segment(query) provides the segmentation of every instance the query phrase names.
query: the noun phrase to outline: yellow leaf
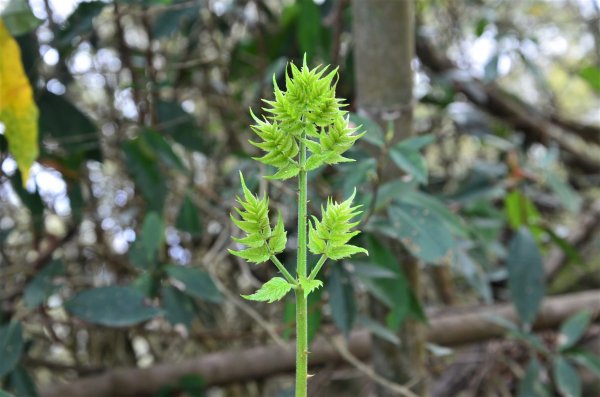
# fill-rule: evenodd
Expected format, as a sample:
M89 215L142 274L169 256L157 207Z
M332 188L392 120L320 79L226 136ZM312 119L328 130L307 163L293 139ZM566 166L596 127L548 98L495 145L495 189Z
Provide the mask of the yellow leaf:
M4 124L4 134L8 142L8 149L15 159L22 176L23 184L27 181L30 168L37 157L39 152L38 145L38 110L33 98L33 92L22 65L20 49L17 43L5 27L4 23L0 18L0 122Z

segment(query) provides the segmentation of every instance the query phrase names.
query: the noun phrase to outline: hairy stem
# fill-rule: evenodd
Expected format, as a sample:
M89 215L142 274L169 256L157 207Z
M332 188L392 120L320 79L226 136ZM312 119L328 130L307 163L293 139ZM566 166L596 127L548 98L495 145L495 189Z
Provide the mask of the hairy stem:
M284 276L289 283L293 285L297 285L297 281L294 278L287 270L283 264L273 255L271 255L270 259L278 269Z
M296 297L296 331L297 335L296 366L296 386L295 397L307 397L307 389L308 356L307 319L307 302L304 295L304 291L300 285L295 291ZM307 268L307 173L305 168L306 162L306 146L304 142L305 134L303 134L300 144L300 170L298 182L298 238L297 261L297 272L298 278L306 277Z

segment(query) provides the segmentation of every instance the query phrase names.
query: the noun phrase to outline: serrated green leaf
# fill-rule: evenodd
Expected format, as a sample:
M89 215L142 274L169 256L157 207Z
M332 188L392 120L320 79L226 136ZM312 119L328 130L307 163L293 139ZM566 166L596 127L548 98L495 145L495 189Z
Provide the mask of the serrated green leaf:
M347 257L360 252L368 254L366 250L346 243L360 232L350 230L359 223L351 220L361 213L358 206L352 207L352 201L356 192L354 192L351 197L341 203L334 202L329 198L326 208L322 210L322 220L313 217L314 222L309 224L309 241L308 248L313 254L322 255L332 259L339 259Z
M279 211L278 216L277 223L273 231L269 240L269 247L272 254L276 254L284 251L287 241L287 234L284 228L282 217Z
M274 277L263 285L262 287L253 294L249 295L241 295L244 299L256 301L265 301L269 303L272 303L281 299L292 289L292 285L290 284L284 279L280 277Z
M562 351L566 350L574 346L584 334L591 321L591 313L587 310L583 310L571 316L561 325L558 337L558 342L559 350Z
M300 285L304 291L305 298L306 297L307 297L315 290L323 286L323 282L317 279L311 280L301 276L299 280Z
M368 255L368 251L366 249L352 245L347 244L342 246L337 247L333 247L328 250L328 256L330 259L337 260L349 257L358 253L363 253Z

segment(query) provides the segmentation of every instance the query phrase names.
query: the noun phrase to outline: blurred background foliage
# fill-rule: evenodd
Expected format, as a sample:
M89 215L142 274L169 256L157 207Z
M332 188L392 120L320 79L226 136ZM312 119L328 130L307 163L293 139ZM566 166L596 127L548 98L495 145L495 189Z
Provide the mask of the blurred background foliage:
M284 86L286 65L308 54L310 63L339 65L338 96L346 98L351 121L368 132L349 156L358 161L310 174L310 209L314 214L329 194L347 198L355 186L364 209L363 234L356 243L368 248L371 256L325 267L326 288L310 298L311 338L367 331L395 346L402 343L396 331L407 321L421 321L434 329L436 316L468 305L483 312L505 302L515 306L518 318L493 317L489 325L500 323L507 336L473 346L428 344L426 364L430 395L499 396L599 395L600 346L600 245L600 2L593 0L516 1L486 0L420 0L415 3L414 136L391 145L392 127L371 119L356 107L355 64L350 0L116 0L112 1L2 0L2 18L18 41L40 113L40 155L25 186L0 134L0 386L16 396L53 396L53 385L99 375L117 367L147 367L262 345L277 345L293 337L293 300L273 305L251 305L239 299L273 276L268 266L251 266L227 254L233 231L229 217L238 189L238 169L243 171L250 189L269 192L272 207L282 211L288 231L295 227L295 187L259 178L269 171L249 158L258 153L247 141L251 138L249 108L260 111L261 99L271 96L273 75ZM215 381L208 372L170 379L150 396L290 396L291 375L274 373L235 381ZM373 395L374 377L355 364L338 360L323 364L310 385L314 396ZM563 324L559 331L530 331L543 300L550 295L570 296L585 290L592 299L589 310L569 312L552 325ZM397 240L420 265L420 288L410 284L388 242ZM368 300L377 300L390 310L384 321L371 314ZM288 251L280 259L293 267L294 232L290 232ZM395 166L392 178L382 178L381 169L386 162Z

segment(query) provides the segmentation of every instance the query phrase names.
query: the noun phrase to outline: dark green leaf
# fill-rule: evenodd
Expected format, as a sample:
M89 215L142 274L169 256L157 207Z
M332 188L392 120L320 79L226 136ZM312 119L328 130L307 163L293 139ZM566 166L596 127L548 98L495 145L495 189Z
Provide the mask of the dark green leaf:
M36 18L32 12L27 0L10 0L0 15L3 20L8 31L14 36L19 36L31 31L41 24L43 22Z
M14 397L14 396L2 390L0 390L0 397Z
M600 379L600 356L588 351L580 349L575 348L570 350L566 355L573 360L579 364L585 367L592 372Z
M205 152L208 146L204 140L201 132L194 121L193 117L182 109L182 108L177 102L169 102L159 101L156 106L157 115L161 127L161 131L168 135L176 142L180 144L185 148L191 150Z
M21 324L16 322L11 322L0 327L0 378L1 378L13 370L19 361L24 347Z
M548 185L556 195L566 209L574 213L579 212L582 202L582 197L565 181L557 175L548 171L545 174L545 180Z
M362 116L360 116L355 113L350 113L349 118L350 122L354 124L356 127L361 126L360 131L366 131L365 135L361 139L370 143L378 147L383 147L385 142L384 133L380 126L376 122L370 118Z
M561 356L556 356L553 360L553 375L556 384L563 397L581 397L581 380L579 375L575 369L566 359Z
M9 374L7 379L6 384L14 393L16 397L38 397L38 394L35 383L30 374L22 365L17 365L13 371Z
M398 336L391 330L382 324L367 317L361 316L359 319L359 323L363 326L373 334L380 338L398 346L401 344L400 340Z
M432 134L425 134L414 137L408 138L401 141L397 146L405 149L414 151L418 151L431 144L436 140L436 136Z
M136 185L147 202L149 206L150 210L161 212L168 191L166 185L164 176L161 174L155 154L139 139L135 139L124 143L122 147L125 157L127 168L132 175Z
M428 174L426 162L422 155L417 151L405 146L397 145L390 150L390 157L395 164L402 170L409 174L419 182L423 184L426 184L428 180Z
M152 261L157 257L164 240L164 223L157 213L151 212L145 216L141 232L141 240L144 251L145 257L147 261Z
M181 30L182 25L190 21L198 20L200 8L196 5L191 4L187 7L181 6L173 9L169 9L160 14L153 23L152 32L152 36L157 39L173 35L175 33ZM183 1L178 1L174 4L179 4Z
M543 385L542 378L542 367L537 359L533 358L530 361L526 369L524 377L519 382L517 394L518 397L544 397L548 396Z
M340 266L332 266L327 285L327 289L329 293L330 297L329 303L333 320L335 324L344 334L349 335L355 321L357 314L357 310L354 295L354 288L348 275L345 271L341 270Z
M486 18L482 18L478 20L476 25L475 28L475 35L478 37L480 37L484 32L489 22Z
M508 278L508 284L512 300L516 307L520 317L524 324L531 326L536 316L540 304L545 292L544 273L542 258L538 247L530 231L526 228L521 228L515 235L510 243L507 260Z
M193 301L186 295L174 287L168 286L164 286L162 290L163 305L165 309L165 317L169 322L172 325L182 324L189 329L196 314L196 313Z
M186 393L186 396L193 397L205 397L205 391L204 393L206 383L204 379L200 375L194 374L188 374L181 377L179 383L181 390Z
M409 204L400 203L389 206L390 221L375 220L368 225L369 230L382 233L403 243L412 254L426 262L435 262L443 258L449 254L455 243L451 233L443 222L437 215L426 209Z
M57 95L45 90L37 100L40 113L39 124L40 134L42 138L49 138L58 144L62 154L82 154L86 158L96 160L101 160L99 137L97 128L91 120L75 106L63 96ZM80 7L84 4L91 4L89 3L82 3Z
M193 202L189 194L186 195L179 211L176 221L176 227L180 230L186 232L195 237L201 236L202 232L202 228L201 217L200 213Z
M574 346L578 342L585 332L591 321L591 313L587 310L582 310L568 318L561 326L558 338L559 350L562 351L566 350Z
M100 1L92 1L90 2L83 2L79 4L77 8L69 17L65 23L64 26L57 34L56 40L59 46L66 48L73 45L73 40L79 36L87 35L93 31L93 21L101 12L107 4L107 3Z
M489 281L480 265L476 263L464 248L460 247L454 250L451 263L465 278L470 285L479 293L486 303L492 303L493 299L492 293Z
M181 159L173 150L171 144L166 140L164 136L157 132L149 129L145 129L140 135L141 139L155 152L158 158L165 166L174 168L180 171L186 172L188 171Z
M545 227L544 230L549 236L553 243L557 245L565 254L569 260L576 264L580 265L584 265L584 261L580 254L574 246L570 244L567 240L561 237L554 232L551 227Z
M24 300L27 306L32 309L43 303L50 295L56 291L57 287L56 283L54 281L55 278L64 274L64 263L60 260L53 260L43 267L28 284L24 292Z
M299 9L297 34L301 52L314 56L316 52L317 45L320 41L321 31L321 17L319 7L313 0L299 0L300 10Z
M149 320L158 315L161 314L161 310L151 306L146 303L144 294L138 290L131 287L110 286L87 290L80 293L64 304L65 308L72 314L90 323L113 327L125 327Z
M222 302L222 296L208 273L199 269L176 265L168 265L164 267L167 274L180 282L185 287L182 291L186 294L199 299L217 303Z

